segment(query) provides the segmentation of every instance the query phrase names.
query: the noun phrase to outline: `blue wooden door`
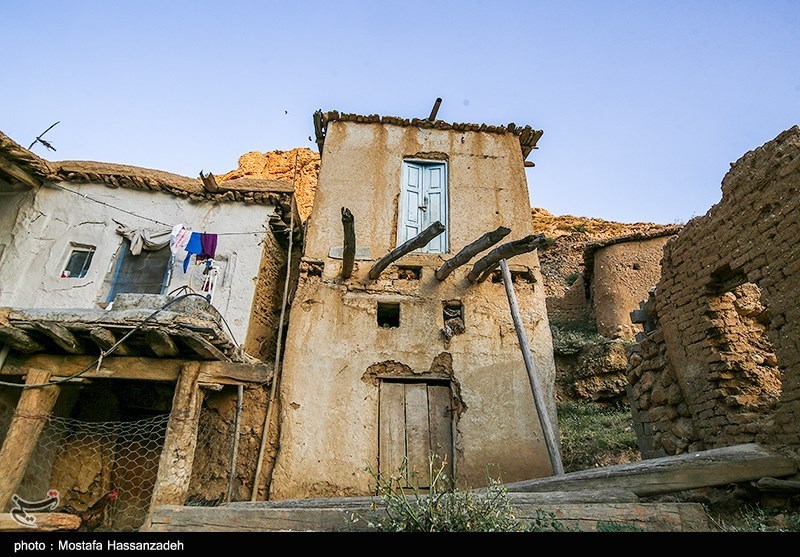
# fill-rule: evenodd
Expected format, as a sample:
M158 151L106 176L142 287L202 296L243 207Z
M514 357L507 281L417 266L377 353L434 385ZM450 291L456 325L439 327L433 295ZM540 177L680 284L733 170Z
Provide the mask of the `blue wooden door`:
M418 163L404 162L403 164L399 227L398 234L398 245L412 238L436 221L440 221L446 228L445 232L417 251L432 253L446 253L448 244L447 235L448 220L447 201L447 175L445 163Z

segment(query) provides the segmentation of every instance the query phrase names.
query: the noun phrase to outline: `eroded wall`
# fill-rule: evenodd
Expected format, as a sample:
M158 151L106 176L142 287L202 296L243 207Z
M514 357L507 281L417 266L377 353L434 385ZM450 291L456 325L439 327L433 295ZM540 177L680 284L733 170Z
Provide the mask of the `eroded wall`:
M116 232L116 220L127 225L156 229L167 228L61 190L41 187L30 204L23 204L16 218L12 238L0 260L0 306L66 308L87 308L106 301L110 280L124 238ZM218 237L216 260L224 266L221 283L213 303L229 323L237 342L243 342L250 318L252 302L261 261L264 235L271 234L266 228L273 206L236 203L197 203L162 192L141 191L123 188L111 189L102 184L85 184L63 183L62 185L113 206L166 223L183 223L192 230L219 233L238 233ZM90 268L84 278L59 278L74 245L88 245L96 248ZM173 262L170 279L165 293L189 283L182 267L184 251Z
M618 243L601 248L595 253L591 286L591 302L598 333L609 338L617 338L632 339L642 328L630 322L630 312L639 308L639 302L647 298L648 290L659 281L660 273L660 264L664 245L670 237L662 237L650 239Z
M800 205L800 129L796 125L761 147L749 152L733 165L722 182L723 199L703 216L691 220L677 238L666 244L660 279L650 313L654 324L644 340L630 353L629 374L636 410L644 428L644 439L655 452L675 453L756 441L770 447L783 447L797 454L800 443L800 293L800 246L797 242Z
M318 190L309 224L300 281L291 309L281 388L281 441L271 483L271 498L356 495L369 493L379 464L379 378L376 372L448 375L453 389L455 421L455 474L462 485L486 486L488 476L508 481L550 475L550 465L502 283L489 280L474 286L465 279L471 264L458 269L441 283L432 275L442 262L484 233L504 224L513 230L508 240L531 234L530 206L518 139L513 136L334 121L328 125ZM373 262L396 246L398 201L403 157L428 158L446 156L449 169L449 254L410 254L388 268L376 282L366 277ZM517 295L550 413L555 421L553 355L538 259L535 252L514 258L511 263L529 268L516 282ZM368 259L358 260L351 279L339 279L341 260L329 257L330 249L342 247L341 207L346 206L354 214L357 250L369 249ZM455 300L464 304L464 333L444 336L443 302ZM377 319L377 302L400 304L399 328L379 327ZM419 278L398 269L397 265L419 267Z

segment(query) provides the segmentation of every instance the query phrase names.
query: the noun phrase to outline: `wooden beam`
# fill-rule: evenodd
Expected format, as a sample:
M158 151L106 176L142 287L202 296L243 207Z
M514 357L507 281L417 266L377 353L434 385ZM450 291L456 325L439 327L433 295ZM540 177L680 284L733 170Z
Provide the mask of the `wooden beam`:
M26 353L30 353L40 351L44 349L44 345L36 340L24 331L12 325L4 325L0 324L0 341L9 345L16 350Z
M58 531L75 531L79 529L81 525L81 519L76 515L64 513L26 513L30 516L34 518L34 523L30 526L24 526L12 518L11 513L6 513L0 514L0 532L23 532L28 533Z
M542 389L533 360L525 327L521 317L511 277L506 260L501 258L500 265L504 284L515 328L534 399L539 422L543 433L553 473L557 476L564 474L559 445L551 418L550 418Z
M504 485L511 492L528 492L585 490L597 488L616 489L627 489L639 496L645 496L677 492L692 489L719 486L742 482L755 481L765 477L776 477L791 476L797 473L797 467L792 459L769 451L755 443L651 459L637 462L568 473L561 476L521 481Z
M349 278L352 274L355 259L356 245L356 240L354 226L354 218L349 209L342 207L341 209L344 238L343 245L341 276L344 279Z
M47 336L57 345L70 354L80 354L85 353L85 349L82 344L69 329L58 323L54 322L36 322L31 325L35 328Z
M104 359L99 372L93 367L80 376L87 379L110 378L121 379L176 382L179 376L181 368L192 360L184 359L170 359L127 357L109 357ZM70 356L37 354L32 356L10 356L0 371L0 375L24 375L32 369L39 369L50 372L53 376L60 377L72 375L93 364L97 357L89 355ZM266 384L271 380L272 372L268 364L252 364L217 361L200 361L202 382L234 385L244 383Z
M157 356L164 358L169 357L174 357L178 355L180 351L178 347L168 333L159 328L143 326L141 329L146 340L149 346Z
M435 272L435 276L439 281L443 281L455 269L467 263L476 255L494 245L510 233L511 229L501 226L493 231L488 232L473 242L467 245L454 256L448 260Z
M183 367L175 389L170 416L167 426L163 450L161 454L155 486L151 500L145 530L155 508L164 505L183 504L188 494L197 440L197 431L203 398L203 394L198 384L201 368L199 362L192 362Z
M445 226L439 221L435 221L418 235L408 240L394 249L377 261L370 270L368 276L371 280L375 280L380 276L381 272L393 262L414 250L425 246L434 238L445 232Z
M388 518L384 507L376 497L374 506L290 508L263 507L258 503L247 505L228 505L213 507L187 506L162 506L154 513L151 531L168 532L191 531L250 531L315 532L377 531L369 522ZM603 521L635 526L647 532L699 532L710 531L708 518L701 503L638 503L634 502L525 504L512 502L511 506L517 519L524 525L541 524L541 512L550 513L566 527L576 531L597 531ZM353 520L354 513L359 520Z
M428 118L428 121L435 121L436 119L437 114L442 102L442 98L437 98L433 106L430 114Z
M102 351L106 351L116 344L117 339L114 333L109 329L102 327L91 327L88 332L91 339L98 347ZM123 343L114 349L113 354L117 356L129 356L131 353L130 349Z
M206 359L228 361L232 360L208 340L201 335L191 331L187 331L181 334L182 340L193 350L199 355Z
M23 478L30 459L37 445L41 433L59 395L60 387L55 386L33 387L24 389L17 404L15 413L10 424L0 452L0 511L7 510L12 497L18 488ZM29 370L26 379L26 385L46 384L50 378L50 372L39 370Z
M221 189L212 173L210 173L205 176L201 170L200 176L203 186L205 190L211 193L216 193L222 190Z
M20 182L31 188L35 189L41 185L41 181L14 163L0 157L0 171L4 172Z
M499 263L500 259L508 259L517 255L527 253L536 249L546 240L544 234L528 235L521 239L506 243L496 248L480 259L476 262L467 277L471 283L481 282L487 278Z

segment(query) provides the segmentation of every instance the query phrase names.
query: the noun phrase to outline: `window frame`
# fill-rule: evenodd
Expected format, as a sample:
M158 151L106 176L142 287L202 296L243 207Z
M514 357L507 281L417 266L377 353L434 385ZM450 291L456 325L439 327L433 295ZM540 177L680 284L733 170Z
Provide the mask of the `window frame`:
M412 238L405 237L404 217L406 206L406 202L404 193L407 171L407 164L417 165L422 167L437 166L443 167L444 183L442 187L444 197L443 210L445 231L443 233L444 247L442 252L430 251L426 246L416 249L411 253L442 255L450 253L450 228L449 161L440 159L402 158L401 165L400 198L398 203L397 214L396 247ZM425 196L424 180L420 185L420 193ZM424 219L420 223L420 233L425 229L423 225Z

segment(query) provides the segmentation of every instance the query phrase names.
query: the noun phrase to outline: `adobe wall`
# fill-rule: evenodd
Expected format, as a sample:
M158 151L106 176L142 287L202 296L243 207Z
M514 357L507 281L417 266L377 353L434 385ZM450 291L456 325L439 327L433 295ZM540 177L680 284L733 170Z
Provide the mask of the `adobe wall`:
M651 304L652 331L629 354L629 377L637 415L643 424L645 445L649 443L653 452L677 453L750 442L791 450L796 456L800 445L800 273L800 246L797 242L800 211L800 131L796 125L762 146L744 155L729 171L722 182L723 199L703 216L693 219L665 248L661 277Z
M602 247L595 252L591 287L591 304L598 333L608 338L617 338L632 339L641 328L631 323L629 313L638 308L640 301L646 299L648 290L659 281L660 265L664 245L670 237L655 238L624 242Z
M105 301L118 252L123 243L123 237L117 233L115 219L130 226L160 229L167 228L118 211L68 192L41 187L32 202L22 204L11 230L11 239L0 258L0 307L88 308ZM79 184L66 182L61 185L114 206L166 223L182 223L195 230L213 232L237 232L264 231L273 210L273 206L236 203L196 203L167 193L119 188L112 189L103 184ZM243 342L250 318L254 292L262 257L262 241L270 232L219 236L216 259L227 268L213 303L230 325L237 342ZM59 278L71 250L71 243L97 246L91 265L85 278ZM189 283L182 267L184 251L174 261L166 293ZM8 225L5 219L0 225Z
M452 378L456 424L455 474L462 485L485 486L489 475L508 481L549 475L551 470L502 282L488 280L474 286L465 279L471 264L458 269L441 283L433 275L435 269L465 245L501 225L512 228L509 240L531 235L530 206L519 142L516 136L337 121L328 124L317 194L310 218L299 284L291 309L281 388L281 442L271 484L271 499L368 494L375 479L366 468L378 469L379 373L446 374ZM403 157L431 157L431 153L446 154L449 168L450 213L448 254L410 254L388 268L376 282L366 278L372 264L396 245L398 204ZM517 279L516 290L550 413L555 421L554 362L538 259L536 252L513 258L513 265L528 266L527 276ZM347 281L338 277L342 261L329 256L331 248L342 247L341 207L348 207L354 215L357 248L369 250ZM449 339L443 335L443 301L459 300L463 303L465 331ZM376 324L377 302L400 303L400 327L383 329ZM419 266L420 278L409 277L397 265Z

